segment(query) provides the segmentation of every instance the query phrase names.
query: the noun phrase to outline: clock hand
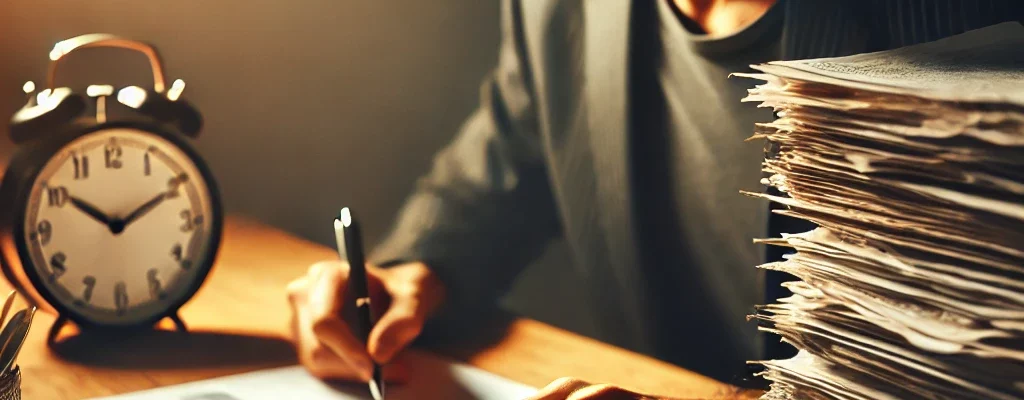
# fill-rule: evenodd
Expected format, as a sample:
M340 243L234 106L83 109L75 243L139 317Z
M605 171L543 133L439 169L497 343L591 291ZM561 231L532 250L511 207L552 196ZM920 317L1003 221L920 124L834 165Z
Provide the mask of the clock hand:
M160 204L166 199L177 196L177 190L179 186L187 180L187 175L183 174L171 178L168 182L168 190L159 194L131 212L128 216L121 220L112 221L110 224L111 231L115 234L119 234L132 222L143 216Z
M83 212L102 224L109 226L112 220L104 213L94 206L74 196L70 196L70 200L73 206Z
M161 193L143 204L132 212L121 221L116 221L116 227L121 229L116 229L114 233L119 233L131 223L144 215L163 202L167 196L167 193Z

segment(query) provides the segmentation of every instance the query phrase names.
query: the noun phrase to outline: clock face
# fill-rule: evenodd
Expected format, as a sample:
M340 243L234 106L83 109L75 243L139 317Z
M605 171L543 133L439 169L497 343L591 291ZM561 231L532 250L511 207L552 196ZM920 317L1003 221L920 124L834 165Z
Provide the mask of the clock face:
M31 265L44 287L64 308L94 323L108 325L130 325L158 318L189 297L195 281L203 278L213 242L213 201L203 174L183 150L160 136L133 128L109 128L90 133L71 141L50 158L33 183L24 215L24 238L31 260Z

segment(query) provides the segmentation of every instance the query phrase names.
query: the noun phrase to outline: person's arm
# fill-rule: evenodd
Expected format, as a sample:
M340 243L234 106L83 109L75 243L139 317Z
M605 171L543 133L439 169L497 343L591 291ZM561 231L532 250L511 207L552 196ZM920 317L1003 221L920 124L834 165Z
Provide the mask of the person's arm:
M498 64L482 84L479 107L465 122L456 138L436 156L431 171L418 182L418 187L404 205L389 236L371 255L372 263L384 266L412 261L424 262L437 275L446 288L446 300L441 312L431 321L450 329L454 316L463 316L493 304L525 266L540 256L551 239L561 232L545 165L538 125L532 77L525 52L519 3L511 0L502 2L502 38Z
M386 364L385 379L400 382L405 375L399 354L412 340L436 332L435 338L448 338L447 332L467 330L471 326L455 324L472 321L477 313L492 310L498 297L528 263L538 257L560 229L546 171L537 120L531 75L525 55L518 1L505 0L502 9L502 39L498 64L482 85L480 106L466 121L455 139L436 156L432 169L421 180L399 214L389 237L372 252L367 273L372 304L382 305L381 314L365 345L357 340L342 317L349 269L346 263L334 261L318 263L288 285L288 299L293 311L291 326L300 362L314 375L327 379L366 380L372 371L371 359Z

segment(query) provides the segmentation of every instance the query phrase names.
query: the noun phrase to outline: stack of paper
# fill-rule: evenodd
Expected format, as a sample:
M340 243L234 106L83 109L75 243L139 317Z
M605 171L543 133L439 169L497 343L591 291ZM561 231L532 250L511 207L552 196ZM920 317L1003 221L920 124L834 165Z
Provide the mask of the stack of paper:
M757 126L755 137L768 141L770 154L763 164L766 183L784 194L748 193L786 205L779 213L815 222L816 230L760 241L795 249L785 260L760 266L793 274L800 280L786 285L795 294L758 310L763 330L777 333L800 350L794 359L761 361L773 386L764 398L909 399L1024 399L1024 25L1007 23L922 45L849 57L771 63L753 66L759 73L738 75L763 80L746 99L776 110L777 120Z

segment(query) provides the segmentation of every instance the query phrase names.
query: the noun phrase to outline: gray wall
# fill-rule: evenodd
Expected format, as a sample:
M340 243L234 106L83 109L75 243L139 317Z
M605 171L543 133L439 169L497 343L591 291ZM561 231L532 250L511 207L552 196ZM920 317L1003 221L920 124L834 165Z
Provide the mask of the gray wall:
M416 179L429 166L432 153L447 142L476 103L479 81L496 60L498 9L496 1L464 0L406 1L287 0L40 0L30 1L0 0L0 115L8 116L24 103L20 87L26 79L43 83L49 48L59 40L88 32L107 32L144 40L157 45L165 60L169 79L182 78L187 84L184 95L204 112L206 126L197 146L217 176L228 211L244 214L318 242L333 243L328 221L342 204L354 206L363 216L368 244L378 242ZM530 268L507 301L511 308L587 335L593 326L572 289L573 278L562 247L556 245L545 260ZM116 51L99 50L69 58L60 79L72 87L98 83L121 85L150 83L143 57ZM5 127L0 143L0 161L7 161L12 149Z

